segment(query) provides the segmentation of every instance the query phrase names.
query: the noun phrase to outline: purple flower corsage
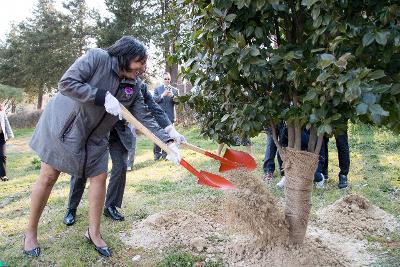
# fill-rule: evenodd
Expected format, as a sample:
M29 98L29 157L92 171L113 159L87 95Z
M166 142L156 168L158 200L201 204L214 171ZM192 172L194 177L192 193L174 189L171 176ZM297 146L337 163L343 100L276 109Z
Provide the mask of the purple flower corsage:
M125 87L124 90L126 95L129 97L133 94L133 88L131 87Z

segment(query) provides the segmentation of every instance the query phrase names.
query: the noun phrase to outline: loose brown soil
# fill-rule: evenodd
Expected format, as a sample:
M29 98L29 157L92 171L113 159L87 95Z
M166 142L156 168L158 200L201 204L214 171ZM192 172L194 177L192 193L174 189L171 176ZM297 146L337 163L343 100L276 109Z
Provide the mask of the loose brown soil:
M358 239L362 239L366 236L375 236L380 237L395 231L398 226L395 218L381 209L369 203L368 200L361 196L357 195L350 195L338 200L331 205L322 209L317 212L317 225L322 228L327 229L332 232Z
M206 216L207 212L201 211L202 215L182 210L171 210L154 214L143 220L134 223L131 233L120 236L126 244L136 248L144 248L145 250L161 252L171 247L180 246L185 250L202 255L211 260L221 257L227 266L361 266L370 265L376 258L366 250L370 244L365 240L361 240L366 234L381 236L399 229L396 220L390 215L370 204L362 197L355 195L348 196L317 212L317 218L311 222L304 243L300 246L287 246L288 229L281 206L267 190L264 184L254 174L241 170L226 174L237 185L239 190L226 193L221 202L224 202L219 211L223 216L216 216L214 209L211 216ZM216 222L215 218L225 218L225 222Z

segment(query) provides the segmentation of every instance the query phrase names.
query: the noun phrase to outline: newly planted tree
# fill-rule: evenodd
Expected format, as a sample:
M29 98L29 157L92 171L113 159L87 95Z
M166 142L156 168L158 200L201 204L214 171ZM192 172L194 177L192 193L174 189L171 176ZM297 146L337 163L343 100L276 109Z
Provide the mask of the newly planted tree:
M389 126L394 129L399 129L400 110L399 106L400 92L400 9L397 1L363 0L346 1L342 0L291 0L287 1L271 0L216 0L212 1L184 1L184 8L189 9L192 31L191 42L181 45L182 72L200 89L186 99L202 117L203 133L217 140L222 140L228 133L255 136L266 127L271 127L275 142L283 157L286 179L285 190L286 204L285 213L290 226L290 241L295 244L303 242L309 214L311 193L319 153L324 136L345 125L349 119L355 121L359 119L365 122ZM288 131L288 146L284 148L279 144L275 128L280 121L285 121ZM307 146L302 148L302 133L307 130L310 136Z

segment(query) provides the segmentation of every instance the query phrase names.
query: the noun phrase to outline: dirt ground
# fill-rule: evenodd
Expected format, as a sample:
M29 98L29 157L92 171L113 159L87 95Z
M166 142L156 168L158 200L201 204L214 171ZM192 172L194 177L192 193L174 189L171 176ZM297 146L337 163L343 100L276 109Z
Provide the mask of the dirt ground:
M207 260L221 259L228 266L366 266L375 262L376 258L368 249L378 245L369 243L365 238L369 236L383 237L400 229L399 224L393 216L370 204L362 196L350 195L340 199L331 205L316 212L316 218L310 221L305 240L301 246L288 246L288 229L281 206L266 189L262 182L250 174L238 172L230 176L241 189L235 192L227 193L221 201L221 205L207 216L207 212L203 211L198 214L183 210L170 210L154 214L141 221L134 222L131 233L121 235L121 239L128 245L137 248L153 251L164 251L170 247L181 246L186 250L196 254L205 256Z

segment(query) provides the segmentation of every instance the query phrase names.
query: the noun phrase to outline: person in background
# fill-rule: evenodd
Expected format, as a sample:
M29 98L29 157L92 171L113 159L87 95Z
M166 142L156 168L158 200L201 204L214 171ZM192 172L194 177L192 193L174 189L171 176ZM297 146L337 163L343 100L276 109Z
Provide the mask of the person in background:
M125 217L118 210L122 204L126 181L126 172L128 167L127 163L129 151L132 147L135 147L136 139L133 134L126 121L122 120L117 122L110 132L109 145L109 151L112 163L112 169L109 183L107 189L106 197L103 214L111 219L115 221L123 221ZM158 125L162 128L179 144L186 141L183 135L176 131L165 113L154 100L148 89L148 85L138 80L140 90L145 103ZM67 213L64 217L64 223L68 226L73 225L76 220L76 214L77 208L81 200L85 188L86 180L80 177L79 178L72 176L70 184L70 190ZM121 90L125 88L134 88L137 81L125 80L120 83Z
M348 122L347 120L343 123L343 127L339 127L339 128L335 130L334 135L336 142L337 151L338 155L339 167L340 170L338 176L339 179L338 186L339 189L343 189L348 187L348 176L350 165L350 156L348 140ZM326 180L329 178L328 173L328 159L329 155L328 150L329 137L324 136L324 143L323 141L325 160L322 171Z
M266 129L267 135L267 142L265 154L263 164L263 169L264 173L262 179L266 182L272 182L273 176L275 169L275 155L278 161L279 167L279 172L281 177L284 177L283 163L276 146L273 140L271 127ZM287 146L287 144L282 144L282 141L285 129L285 125L282 121L276 128L277 135L278 139L282 146Z
M29 256L38 257L41 252L38 242L38 231L39 221L53 187L61 172L80 177L89 178L90 184L88 196L89 200L89 226L84 236L94 247L99 254L106 257L111 257L111 251L101 236L101 215L104 205L108 164L108 139L110 131L117 121L122 118L121 111L121 104L127 108L141 123L171 148L173 152L166 157L177 165L180 160L179 148L175 142L154 120L144 102L142 94L137 86L129 90L123 90L119 87L121 80L126 79L134 80L145 71L148 54L144 45L131 36L124 36L108 48L104 50L99 48L91 49L75 61L64 74L58 84L59 91L47 105L40 118L29 145L39 156L42 162L39 176L32 190L29 219L24 239L23 253Z
M0 180L3 181L7 181L9 180L6 174L6 143L8 139L14 138L14 135L10 125L9 121L5 112L4 104L0 104L0 126L1 124L0 131L0 162Z
M175 122L176 113L175 108L176 101L173 99L177 96L179 96L179 92L177 88L171 86L171 77L170 73L166 72L163 75L164 84L162 86L158 87L154 90L154 95L153 97L156 103L160 106L162 110L164 110L172 124ZM154 155L154 160L158 160L166 157L166 153L159 148L155 143L153 151Z

